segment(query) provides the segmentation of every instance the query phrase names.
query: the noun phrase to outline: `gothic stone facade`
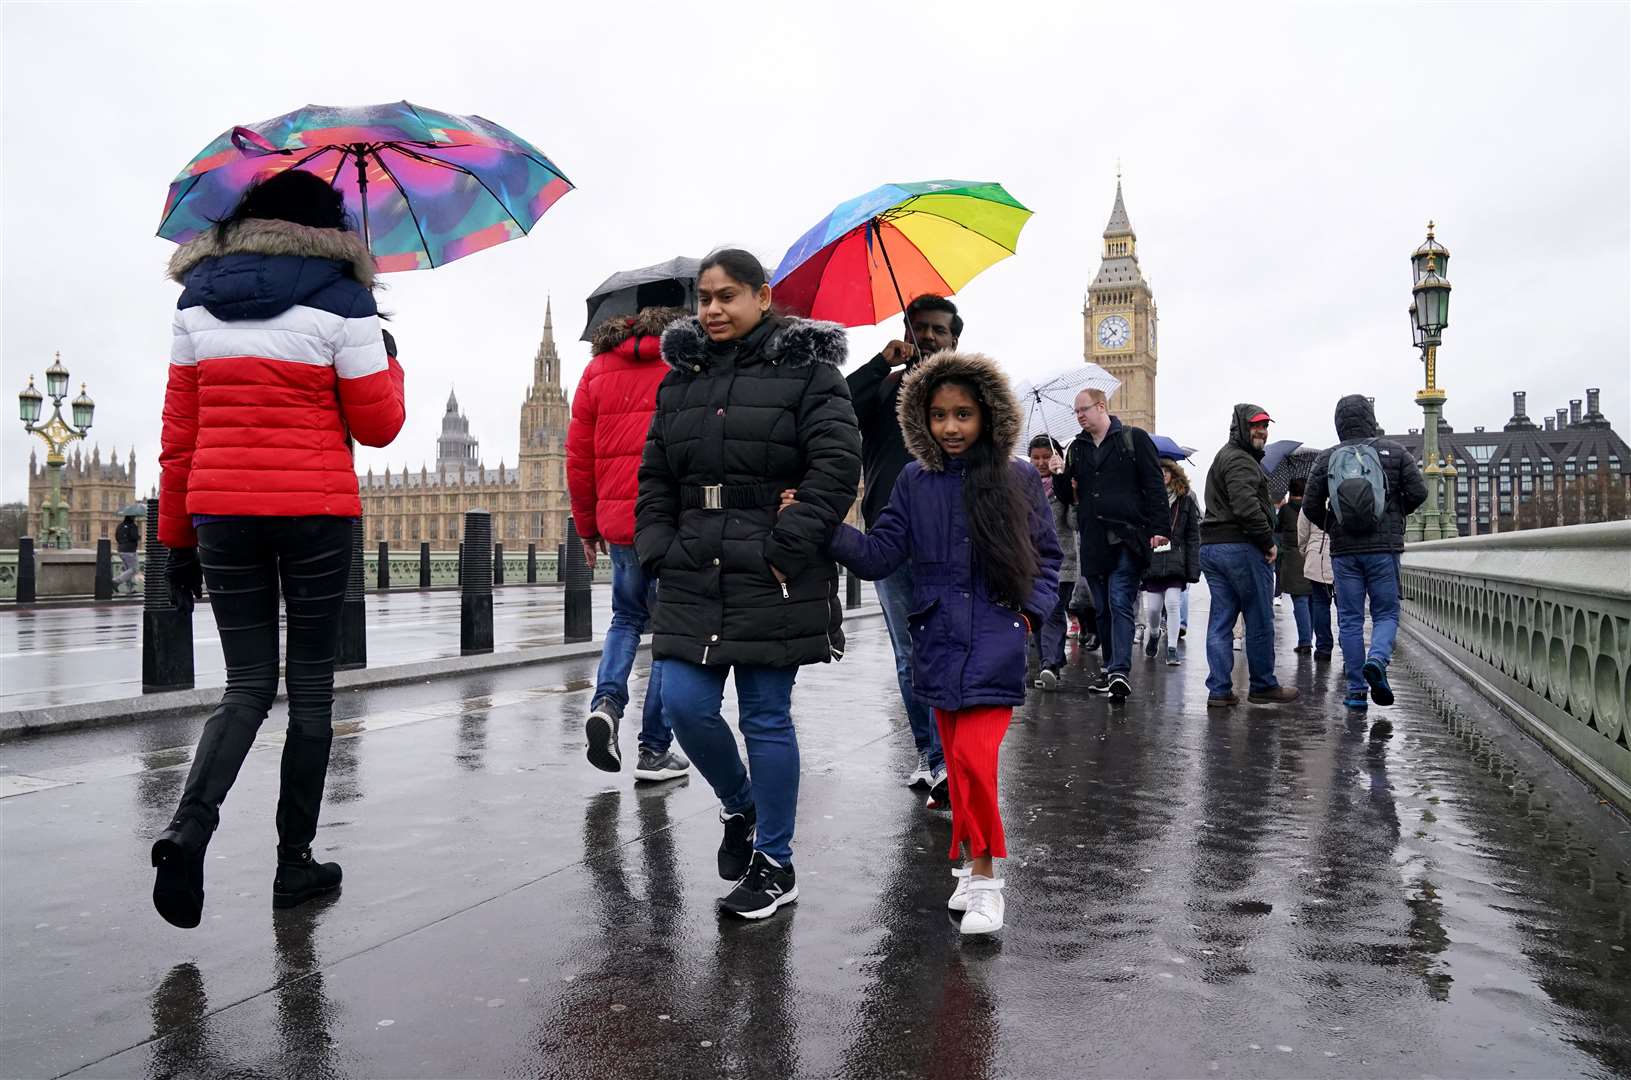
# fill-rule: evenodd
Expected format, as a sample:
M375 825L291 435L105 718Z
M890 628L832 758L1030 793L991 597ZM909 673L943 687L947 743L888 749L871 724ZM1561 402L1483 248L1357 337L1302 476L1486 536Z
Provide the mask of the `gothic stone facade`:
M102 538L112 539L121 519L117 511L135 501L136 460L133 447L126 463L120 463L114 454L103 462L98 445L87 458L81 446L76 446L63 466L62 493L68 508L69 541L73 547L91 548ZM45 536L41 510L50 492L49 469L31 452L28 465L28 535L38 538Z
M1084 359L1100 365L1121 381L1121 385L1110 400L1111 411L1126 424L1156 432L1157 312L1150 286L1141 273L1136 247L1137 239L1126 212L1119 177L1112 212L1103 236L1101 267L1088 290L1084 310Z

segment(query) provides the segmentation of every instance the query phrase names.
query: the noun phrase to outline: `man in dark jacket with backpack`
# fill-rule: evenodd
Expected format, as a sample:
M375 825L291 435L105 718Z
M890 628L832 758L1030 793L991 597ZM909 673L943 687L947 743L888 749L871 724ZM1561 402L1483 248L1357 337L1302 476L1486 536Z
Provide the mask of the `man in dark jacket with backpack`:
M1400 587L1399 560L1403 549L1406 517L1426 500L1426 486L1417 463L1399 442L1380 437L1371 404L1363 394L1342 397L1335 408L1335 425L1341 444L1318 455L1309 477L1303 511L1308 520L1329 534L1339 634L1347 680L1346 706L1355 711L1367 710L1367 695L1379 705L1392 705L1394 697L1386 674L1398 626ZM1371 608L1372 640L1367 654L1363 636L1366 599ZM1378 721L1373 736L1392 730L1386 721Z

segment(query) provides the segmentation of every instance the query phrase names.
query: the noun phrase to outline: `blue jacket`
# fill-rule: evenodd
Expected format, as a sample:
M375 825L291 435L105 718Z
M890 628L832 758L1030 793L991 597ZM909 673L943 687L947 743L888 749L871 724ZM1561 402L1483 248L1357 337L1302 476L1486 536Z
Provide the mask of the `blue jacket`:
M974 375L1001 380L1000 386L981 384L988 403L1003 419L1009 406L1019 415L1005 378L986 358L947 352L915 366L903 384L900 409L903 431L917 459L905 467L892 490L888 504L868 534L840 524L830 543L829 554L867 580L883 579L910 559L915 586L908 622L913 643L913 691L920 704L947 711L976 706L1014 706L1025 702L1028 631L1020 612L991 599L983 575L976 572L972 538L963 500L964 462L922 453L926 432L914 439L914 426L921 425L922 391L944 361L964 366L978 360ZM1052 512L1036 470L1027 461L1012 460L1013 474L1030 498L1029 530L1042 564L1024 608L1034 619L1054 611L1061 555ZM1006 455L1014 452L1013 440L997 444ZM1017 425L997 422L998 433Z

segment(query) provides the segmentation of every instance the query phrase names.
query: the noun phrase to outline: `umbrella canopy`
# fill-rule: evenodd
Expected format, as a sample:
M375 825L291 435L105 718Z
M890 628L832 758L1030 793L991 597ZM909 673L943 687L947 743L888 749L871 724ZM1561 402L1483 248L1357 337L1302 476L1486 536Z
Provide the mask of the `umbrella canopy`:
M787 252L772 277L778 304L790 312L852 326L873 325L901 312L914 297L926 294L951 295L988 266L1014 253L1020 232L1032 212L1013 199L999 184L946 180L917 183L887 184L841 204L806 233Z
M1300 441L1287 439L1268 443L1264 449L1264 455L1260 463L1264 472L1271 474L1279 467L1283 460L1303 445Z
M121 517L128 516L133 516L145 519L147 511L145 503L136 502L128 505L117 511Z
M588 318L581 340L589 341L595 328L608 318L634 315L644 307L654 305L686 307L694 310L696 306L696 288L700 259L685 257L676 257L665 262L612 274L587 298Z
M358 107L308 106L275 118L224 132L202 150L171 184L157 234L182 244L230 213L246 189L257 181L293 167L322 177L343 195L347 209L360 223L381 272L433 268L522 235L573 185L539 150L507 129L480 117L449 114L404 102Z
M1299 445L1281 457L1269 471L1270 496L1276 501L1289 493L1290 482L1294 479L1307 480L1319 452L1315 448Z
M1184 447L1169 437L1162 435L1156 434L1151 436L1159 457L1175 460L1186 460L1194 454L1196 448Z
M1015 387L1015 393L1026 412L1024 439L1026 443L1038 435L1048 434L1062 445L1073 439L1080 428L1074 413L1075 396L1084 388L1096 388L1110 396L1120 387L1120 381L1099 365L1089 362L1073 365L1067 369L1032 382L1021 383Z

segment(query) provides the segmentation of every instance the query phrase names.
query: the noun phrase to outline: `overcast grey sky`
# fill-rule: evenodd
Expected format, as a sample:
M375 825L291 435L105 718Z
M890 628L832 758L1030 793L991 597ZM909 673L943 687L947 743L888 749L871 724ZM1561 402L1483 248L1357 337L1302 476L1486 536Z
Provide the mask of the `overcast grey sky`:
M392 311L408 377L409 423L391 449L360 452L360 466L414 466L431 457L448 388L456 384L489 465L517 460L519 410L550 293L569 383L587 361L582 297L610 271L736 242L771 263L836 202L890 180L996 180L1035 211L1015 256L976 278L957 298L968 323L962 344L991 353L1022 378L1080 362L1082 294L1096 271L1119 158L1144 271L1160 307L1159 428L1208 451L1222 441L1234 400L1261 401L1281 422L1275 434L1326 445L1337 395L1370 392L1388 430L1419 426L1420 363L1406 330L1410 255L1432 217L1451 252L1454 295L1439 375L1457 428L1505 421L1512 389L1527 389L1534 417L1601 385L1608 417L1631 432L1631 44L1627 4L1225 5L866 3L692 5L626 2L544 5L7 3L3 9L3 281L0 285L0 389L5 392L0 497L21 498L28 445L10 397L57 352L99 403L95 441L137 451L141 493L157 481L158 429L176 287L161 272L173 245L153 236L169 180L218 132L311 103L351 104L403 99L495 119L538 144L578 185L524 238L435 270L392 275L381 305ZM891 326L852 330L852 362L861 362L895 331Z

